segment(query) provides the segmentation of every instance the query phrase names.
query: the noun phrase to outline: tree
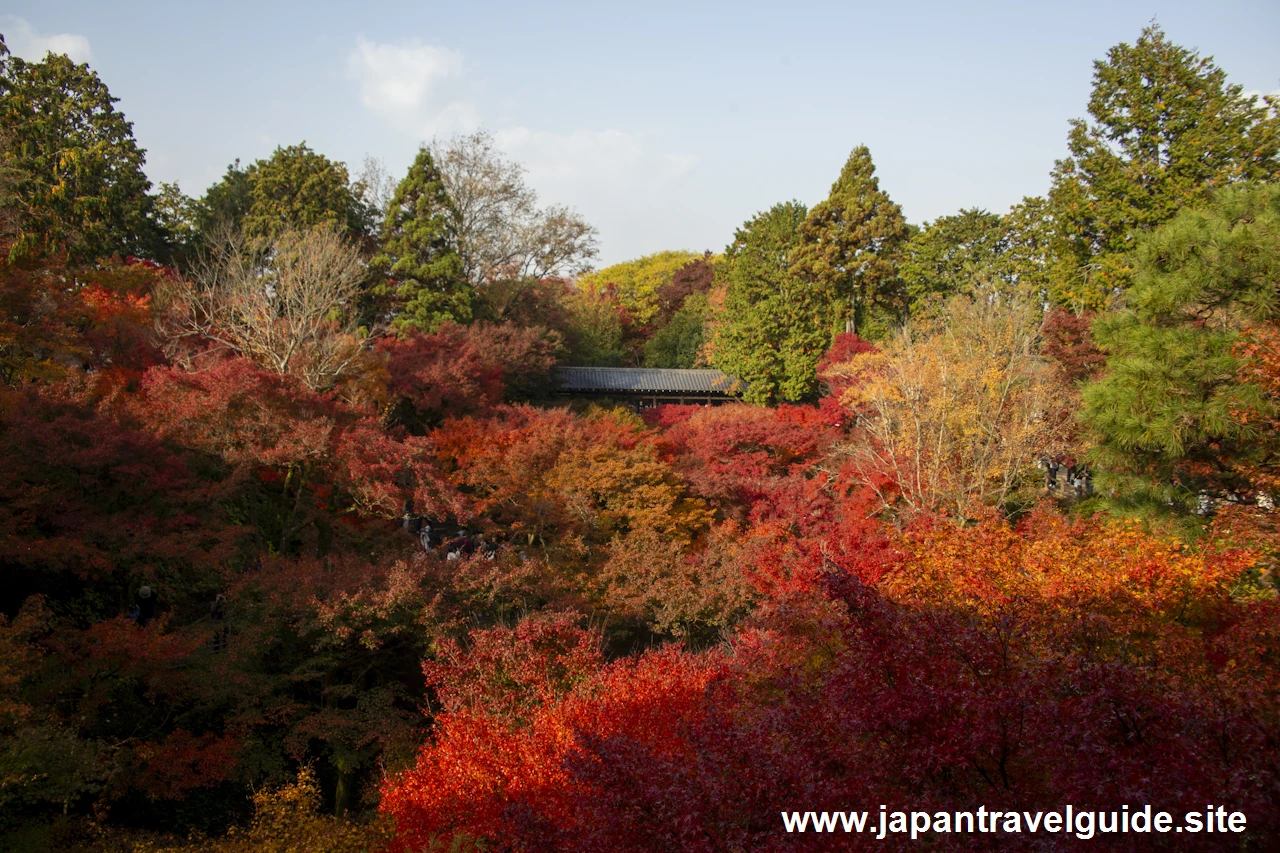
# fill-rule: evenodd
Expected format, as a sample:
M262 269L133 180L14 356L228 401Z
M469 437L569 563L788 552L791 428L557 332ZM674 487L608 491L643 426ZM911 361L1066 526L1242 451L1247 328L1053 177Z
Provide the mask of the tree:
M250 206L239 226L249 238L270 240L285 229L309 229L319 225L331 225L350 238L358 240L371 234L370 213L363 204L360 190L352 186L346 167L312 151L303 143L297 145L277 148L270 159L258 162L248 170Z
M608 284L612 284L620 302L631 314L637 323L643 325L651 323L660 310L658 294L662 288L671 282L676 272L698 258L697 254L686 251L663 251L611 266L582 276L578 282L578 287L585 290L596 290Z
M1046 315L1041 328L1042 343L1041 352L1052 362L1059 377L1065 382L1078 383L1095 379L1105 366L1106 356L1094 343L1091 330L1097 315L1089 310L1077 314L1055 305Z
M1212 189L1245 180L1271 180L1280 174L1280 115L1273 95L1259 100L1244 93L1240 85L1227 83L1226 73L1208 59L1168 41L1159 26L1147 26L1135 45L1121 44L1111 49L1106 60L1095 62L1094 83L1088 109L1092 121L1072 120L1068 141L1071 156L1055 164L1050 200L1055 221L1053 296L1057 302L1076 308L1103 309L1114 291L1126 289L1131 281L1134 243L1140 233L1171 219L1184 206L1202 201Z
M624 341L624 309L610 289L587 291L573 289L564 301L569 317L567 343L570 363L585 366L620 366L626 361L627 353Z
M230 165L222 179L207 190L194 212L196 228L205 241L217 242L230 230L239 231L253 240L268 241L283 230L291 228L305 230L321 224L333 225L351 239L361 242L372 233L374 212L363 202L364 187L351 182L345 165L314 152L304 142L298 145L277 148L271 157L242 167L238 159Z
M1051 265L1054 221L1050 205L1044 197L1025 197L1020 203L1014 206L1002 217L1005 233L1005 244L998 267L1004 280L1024 297L1041 302L1047 301L1049 294L1049 269Z
M734 241L726 250L726 283L722 309L713 321L711 364L748 384L745 399L759 403L780 400L797 400L813 395L817 389L816 364L829 347L832 335L831 311L835 296L830 279L807 280L797 273L796 258L802 243L800 229L808 210L798 202L787 202L757 215L736 232Z
M312 389L327 389L354 369L356 359L364 348L355 307L366 272L357 249L332 225L321 225L309 230L281 229L269 244L252 245L235 233L206 250L188 281L179 282L169 294L163 326L171 354L178 356L192 348L199 353L212 346L249 358L274 373L298 375Z
M666 324L658 329L644 346L644 363L646 367L686 369L695 367L699 363L706 338L706 322L709 309L709 301L705 295L698 294L686 298L681 307Z
M8 206L16 207L17 236L8 253L11 260L66 251L73 264L108 256L148 253L157 242L148 180L143 171L144 151L136 146L130 122L113 107L117 100L88 65L73 63L66 55L49 54L42 62L30 63L9 54L0 36L0 123L4 128L0 161L10 174Z
M869 150L859 145L850 155L827 199L810 210L799 230L801 245L793 260L797 273L831 292L833 299L830 318L831 332L863 332L871 309L876 307L889 308L900 313L899 297L896 292L897 252L908 234L901 208L880 190Z
M950 299L954 295L970 293L984 272L989 278L1008 245L1005 222L1002 217L974 207L951 216L940 217L912 234L904 246L900 272L910 315L915 316Z
M464 277L462 260L456 250L457 211L447 194L430 152L425 146L419 152L406 177L398 186L389 204L382 233L382 252L372 260L372 267L392 280L384 289L393 291L395 299L392 327L397 330L414 329L431 332L443 322L465 323L472 318L472 287Z
M417 333L379 341L378 352L386 358L385 381L393 418L411 430L419 433L427 426L437 426L445 417L461 417L492 408L505 399L521 401L540 394L548 387L558 345L557 337L541 328L522 328L507 324L497 326L481 323L466 327L447 323L429 335Z
M1280 279L1280 186L1267 184L1230 187L1218 190L1207 208L1186 211L1137 241L1130 311L1097 319L1092 336L1107 355L1105 375L1083 390L1083 420L1097 438L1096 461L1136 494L1148 493L1161 500L1194 505L1203 491L1230 501L1252 501L1256 487L1239 467L1259 462L1273 452L1275 442L1264 426L1274 410L1262 385L1242 378L1248 367L1237 348L1242 332L1280 318L1280 303L1274 283Z
M159 191L154 197L155 220L164 241L162 257L157 259L171 266L186 267L197 249L200 204L183 193L178 183L160 183Z
M845 450L862 476L877 491L886 506L900 505L907 513L941 512L961 518L975 517L986 502L1003 504L1025 481L1038 455L1055 446L1058 428L1048 365L1035 354L1037 316L1032 307L980 293L977 299L955 297L943 317L902 330L879 352L864 352L827 372L849 384L842 401L857 413L861 431Z
M239 229L253 204L251 175L256 166L242 167L238 159L229 165L222 179L208 188L204 197L197 202L196 219L196 229L205 238L213 238L229 229Z
M456 208L457 249L462 260L464 277L477 289L494 280L510 279L533 280L563 275L574 276L584 271L596 254L597 231L569 208L561 206L538 208L536 193L525 184L523 167L501 155L491 135L482 131L468 136L458 136L445 143L435 143L430 148L447 193Z
M743 532L737 524L730 520L714 527L697 547L643 528L611 542L608 560L596 578L597 596L613 618L630 619L652 632L705 646L718 640L751 611L756 593L744 574L745 563L737 552Z
M709 294L715 285L716 273L716 265L723 259L708 252L700 258L693 260L676 270L668 283L659 287L656 294L657 312L653 322L659 327L666 324L684 305L687 299L693 296Z
M720 647L697 654L671 647L589 668L557 666L556 652L505 633L497 667L476 668L518 699L533 693L524 661L550 658L547 681L555 685L564 669L587 675L563 693L541 690L516 722L503 712L512 701L491 688L441 715L414 768L385 779L381 809L395 818L398 850L448 848L450 842L575 851L877 849L870 835L789 832L777 809L845 810L848 802L909 802L924 816L944 814L946 826L928 834L944 850L965 831L950 820L980 800L1019 815L1008 849L1033 850L1042 842L1022 828L1020 810L1061 812L1062 801L1167 796L1173 814L1197 810L1224 789L1260 812L1257 830L1264 839L1280 828L1267 803L1280 775L1266 748L1275 736L1276 662L1269 642L1280 624L1274 602L1234 602L1230 588L1250 556L1231 550L1190 549L1146 535L1132 525L1068 519L1038 511L1015 529L992 515L967 528L935 523L889 532L894 552L886 561L871 553L885 533L864 531L846 552L824 539L796 561L821 568L822 598L801 603L794 595L763 603L755 618ZM1179 849L1214 850L1222 842L1204 832L1179 841ZM897 816L901 848L908 846L906 811ZM1101 806L1118 834L1121 809Z

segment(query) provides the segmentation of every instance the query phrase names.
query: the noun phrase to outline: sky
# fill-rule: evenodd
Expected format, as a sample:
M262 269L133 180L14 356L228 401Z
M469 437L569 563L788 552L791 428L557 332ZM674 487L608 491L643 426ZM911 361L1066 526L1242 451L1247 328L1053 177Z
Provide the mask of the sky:
M1280 2L1029 2L806 3L590 2L572 3L305 2L77 2L5 0L0 6L0 29L14 54L36 60L50 49L90 62L131 120L153 182L174 181L197 198L237 159L248 163L299 141L358 172L366 156L380 159L394 178L403 177L421 142L482 129L490 131L507 154L522 163L542 203L568 204L600 230L599 267L665 249L722 250L743 222L777 202L796 199L811 205L825 198L852 148L869 146L882 187L916 224L974 206L1001 213L1026 196L1046 193L1054 161L1066 155L1068 120L1085 116L1094 63L1120 42L1132 43L1154 19L1172 41L1210 56L1247 92L1280 91Z

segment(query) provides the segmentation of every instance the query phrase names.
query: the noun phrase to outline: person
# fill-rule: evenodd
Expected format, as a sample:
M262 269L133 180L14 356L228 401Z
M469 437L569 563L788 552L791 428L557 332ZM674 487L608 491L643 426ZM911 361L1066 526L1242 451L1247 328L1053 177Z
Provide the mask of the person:
M138 589L136 596L136 603L138 610L137 624L144 627L155 617L157 598L150 586L145 584Z
M404 503L402 518L402 526L405 531L412 535L417 535L422 527L423 517L414 513L413 501L407 499Z
M1051 491L1057 489L1057 484L1059 465L1058 460L1049 457L1046 461L1046 487Z
M225 596L219 592L212 603L210 615L214 631L212 639L212 647L215 652L224 651L227 647L229 639L229 628L226 623L225 608Z

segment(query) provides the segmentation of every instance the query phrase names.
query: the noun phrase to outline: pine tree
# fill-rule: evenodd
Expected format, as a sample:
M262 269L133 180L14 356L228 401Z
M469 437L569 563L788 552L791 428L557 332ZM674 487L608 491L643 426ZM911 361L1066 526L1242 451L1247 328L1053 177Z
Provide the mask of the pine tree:
M1069 136L1070 157L1056 164L1050 198L1055 220L1053 295L1056 301L1079 308L1104 308L1111 295L1128 287L1132 274L1132 251L1137 234L1166 222L1185 206L1205 201L1212 189L1245 180L1268 180L1280 175L1280 118L1275 97L1260 101L1243 93L1241 86L1227 83L1226 74L1209 59L1171 43L1155 25L1146 28L1135 45L1121 44L1110 50L1106 61L1095 62L1094 85L1088 108L1092 121L1073 120Z
M892 306L901 311L897 280L896 252L908 236L908 229L900 207L880 190L869 150L859 145L850 155L837 181L833 184L828 198L813 208L798 230L802 241L795 260L795 273L834 293L830 319L833 332L863 332L870 308Z
M472 288L464 277L462 261L456 249L456 211L429 150L422 147L406 176L397 187L385 219L382 251L373 261L373 267L391 280L381 289L395 298L393 327L402 331L414 328L430 332L445 322L466 323L472 319Z
M1280 277L1280 185L1243 185L1217 191L1209 208L1186 211L1138 241L1130 311L1101 317L1094 325L1094 339L1109 354L1103 378L1085 388L1083 419L1098 441L1094 459L1117 477L1117 484L1162 500L1192 500L1202 492L1238 497L1249 494L1250 485L1237 469L1260 456L1274 458L1278 439L1260 428L1274 413L1274 405L1253 382L1246 381L1239 342L1242 332L1261 322L1273 324L1280 318L1280 300L1275 283Z

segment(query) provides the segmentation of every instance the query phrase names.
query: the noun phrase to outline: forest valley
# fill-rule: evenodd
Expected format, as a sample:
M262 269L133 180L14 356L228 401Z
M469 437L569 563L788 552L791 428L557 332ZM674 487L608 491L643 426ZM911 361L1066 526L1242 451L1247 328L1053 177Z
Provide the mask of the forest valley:
M1096 63L1087 119L1074 120L1049 193L998 215L975 209L912 226L878 183L868 149L855 148L825 201L782 203L747 220L722 254L669 251L592 272L597 232L571 209L543 204L485 132L425 144L401 181L370 160L358 176L301 143L229 171L198 200L148 182L132 130L91 68L52 53L39 63L0 54L0 850L109 851L669 851L1040 849L1073 842L1041 836L892 838L784 833L780 810L1110 807L1146 803L1177 813L1220 803L1248 815L1244 835L1096 836L1099 849L1274 850L1280 842L1280 515L1280 104L1241 92L1211 60L1172 43L1154 26ZM743 382L743 403L645 409L553 402L556 364L718 368Z

